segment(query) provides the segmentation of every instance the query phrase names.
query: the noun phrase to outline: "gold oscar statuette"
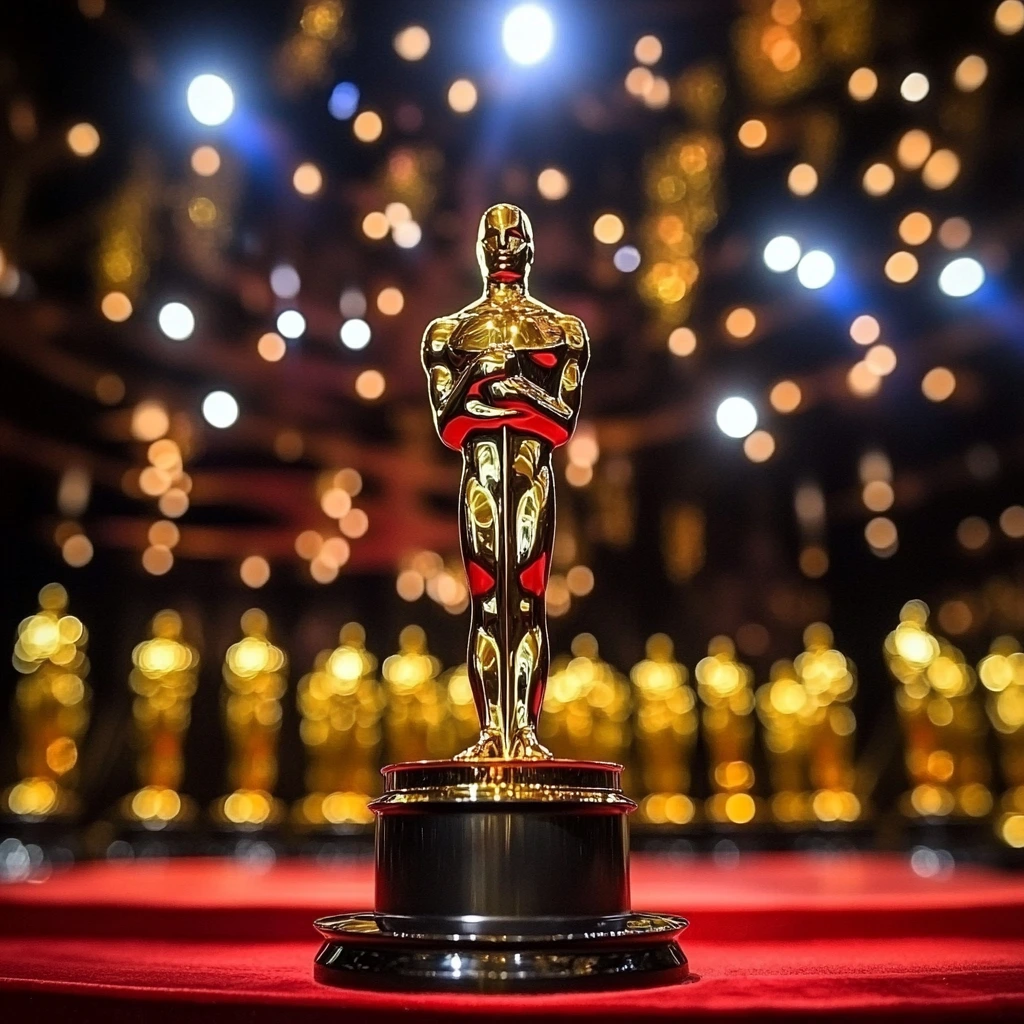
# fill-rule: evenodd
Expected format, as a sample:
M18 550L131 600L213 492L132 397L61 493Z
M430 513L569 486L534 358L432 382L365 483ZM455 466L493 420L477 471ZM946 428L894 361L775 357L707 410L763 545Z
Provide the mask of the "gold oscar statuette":
M627 816L636 806L621 790L621 764L556 758L541 741L539 726L550 662L545 599L554 541L555 485L552 454L574 434L590 350L583 322L533 299L527 285L535 250L531 222L519 207L499 203L484 212L476 241L484 292L474 303L427 326L421 350L435 426L442 442L463 457L458 522L471 606L466 678L478 720L473 741L452 759L408 761L384 768L384 793L369 806L377 817L375 910L320 919L315 923L324 940L313 967L316 979L330 984L496 991L664 984L687 976L687 964L677 939L687 922L679 918L630 911ZM426 666L386 664L383 671L391 688L405 681L414 691ZM623 730L628 717L629 689L623 680ZM423 658L425 647L404 656Z

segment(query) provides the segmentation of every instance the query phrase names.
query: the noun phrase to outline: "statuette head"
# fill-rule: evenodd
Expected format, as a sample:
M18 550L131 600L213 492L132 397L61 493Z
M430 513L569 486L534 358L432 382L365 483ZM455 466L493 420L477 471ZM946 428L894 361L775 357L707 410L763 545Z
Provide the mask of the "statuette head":
M488 283L507 284L516 283L525 284L534 256L533 231L529 218L519 207L509 204L496 204L488 209L482 216L478 233L477 255L482 274Z

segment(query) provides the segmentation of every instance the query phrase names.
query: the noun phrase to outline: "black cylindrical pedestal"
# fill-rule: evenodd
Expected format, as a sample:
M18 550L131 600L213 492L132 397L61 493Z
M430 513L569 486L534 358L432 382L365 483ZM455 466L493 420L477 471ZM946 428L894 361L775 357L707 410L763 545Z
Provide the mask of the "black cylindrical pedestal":
M676 941L686 922L678 918L630 913L626 815L635 805L620 792L621 767L593 762L545 761L418 762L385 768L385 793L371 806L377 815L375 914L344 915L315 922L326 941L316 959L315 977L332 984L510 990L591 985L663 983L686 976L686 961Z

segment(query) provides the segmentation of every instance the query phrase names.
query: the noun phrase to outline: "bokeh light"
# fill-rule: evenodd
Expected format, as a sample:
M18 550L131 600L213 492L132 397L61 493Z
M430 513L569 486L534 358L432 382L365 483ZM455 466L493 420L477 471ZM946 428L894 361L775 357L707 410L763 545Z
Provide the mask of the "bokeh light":
M374 401L378 399L384 394L386 383L383 374L374 369L367 369L358 375L355 382L355 392L361 398L368 401Z
M888 193L892 188L895 182L895 175L893 169L887 164L879 162L871 165L866 171L862 180L863 189L871 196L880 196Z
M1002 0L994 12L993 20L996 28L1001 34L1008 35L1017 34L1024 26L1024 4L1019 0Z
M270 276L270 283L271 289L276 297L284 299L294 298L300 292L301 282L298 272L293 266L286 264L279 264L272 269Z
M537 179L537 186L538 192L545 200L556 201L565 197L569 190L570 184L568 176L562 171L552 166L541 171Z
M898 227L898 233L901 239L908 245L920 245L927 241L931 235L933 227L931 219L924 213L919 211L909 213L902 218Z
M941 190L950 186L958 177L960 170L960 160L954 152L948 149L938 149L927 160L922 171L922 180L927 187L934 190Z
M463 78L453 82L449 88L447 97L449 106L455 113L466 113L470 111L476 106L478 97L477 89L471 80Z
M202 177L209 177L217 173L221 166L221 158L218 152L213 146L204 145L196 148L190 156L190 164L194 173Z
M737 132L738 141L746 148L751 149L761 148L767 140L768 135L767 128L764 122L758 119L749 119L741 124Z
M881 330L879 323L876 318L868 314L861 314L852 321L849 331L852 340L859 345L869 345L873 343L879 338Z
M285 338L295 340L301 337L306 329L306 319L298 310L290 309L281 312L278 316L276 322L278 333Z
M239 414L239 407L237 401L231 394L223 390L215 390L205 397L202 404L202 413L205 420L212 426L222 429L228 428L237 421Z
M376 304L379 311L385 316L395 316L401 313L405 302L404 295L398 287L389 286L382 289L377 295Z
M901 96L909 102L920 102L927 96L930 89L930 84L927 76L920 72L912 72L905 77L901 83L900 88Z
M697 348L697 338L695 333L690 327L680 326L670 332L667 343L669 351L674 355L681 357L690 356Z
M188 339L195 330L195 318L190 308L181 302L168 302L158 312L158 324L164 335L170 339L180 341Z
M74 155L81 157L87 157L93 155L99 147L100 141L99 133L95 127L88 123L80 123L75 125L68 131L66 139L69 148Z
M663 51L662 43L657 36L648 34L638 39L634 47L634 57L640 64L651 65L655 64L661 59Z
M783 272L793 269L797 264L801 256L801 248L797 240L789 236L781 235L773 238L766 245L763 254L764 263L771 270L775 272Z
M871 69L867 67L860 67L851 74L847 84L848 92L853 99L860 102L870 99L876 93L878 86L877 74Z
M621 240L625 230L623 222L615 213L603 213L595 221L593 227L593 233L596 240L605 244L613 244Z
M911 129L903 134L897 146L897 160L903 168L914 170L922 167L932 150L932 141L928 133L920 129Z
M885 276L894 283L901 284L911 281L918 273L919 265L916 256L905 250L894 252L887 260L884 267Z
M769 395L769 401L772 407L778 412L784 414L792 413L798 409L802 400L802 392L798 384L790 380L783 380L775 384L772 388Z
M802 257L796 267L797 278L804 287L814 290L822 288L831 281L835 273L835 265L831 255L821 250L811 250Z
M316 165L310 162L306 162L299 165L293 173L292 181L295 189L302 196L310 197L319 193L323 185L323 178L322 173Z
M381 137L383 130L383 122L379 114L371 110L366 110L357 115L353 122L353 133L357 140L366 143L374 142Z
M750 401L740 396L732 396L721 402L716 411L716 422L720 430L729 437L738 439L746 437L756 428L758 419L756 409Z
M523 65L533 65L544 59L551 50L554 39L554 25L548 12L537 3L525 3L514 7L505 18L502 27L502 40L505 51L514 62Z
M929 401L938 402L944 401L954 394L956 386L956 378L952 371L945 367L939 366L928 371L922 379L921 388L924 395Z
M126 321L131 315L133 311L132 303L124 292L114 291L106 294L101 301L100 308L104 317L112 322L119 323Z
M274 332L265 332L257 341L257 351L261 358L269 362L278 362L285 356L287 349L284 339L278 334Z
M988 73L988 66L984 58L976 54L965 56L955 69L954 82L958 89L965 92L972 92L979 88L986 80Z
M357 318L346 320L340 330L340 340L345 347L354 350L360 350L366 347L371 339L371 330L369 324L364 320Z
M794 195L804 197L814 192L817 187L819 178L817 172L813 166L807 163L798 163L790 171L787 178L787 186Z
M413 62L423 59L429 51L431 43L430 35L426 29L419 25L410 25L396 34L393 41L395 51L402 59Z
M970 257L960 257L953 260L944 267L939 275L938 284L942 292L951 297L964 297L972 294L980 288L985 280L984 269L978 261Z
M207 126L217 126L223 124L232 114L235 102L232 89L224 79L217 75L207 73L195 77L189 84L186 95L188 108L194 118L200 123Z
M360 93L358 87L353 83L345 81L339 83L334 87L328 100L328 110L332 117L338 120L347 120L353 116L358 108Z

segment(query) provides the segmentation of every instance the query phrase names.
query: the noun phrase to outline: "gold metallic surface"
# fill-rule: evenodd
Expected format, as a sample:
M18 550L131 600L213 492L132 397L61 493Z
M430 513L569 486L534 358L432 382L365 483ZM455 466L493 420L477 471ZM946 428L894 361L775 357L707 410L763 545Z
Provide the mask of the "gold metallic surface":
M530 297L527 278L535 255L531 222L519 207L499 203L481 218L476 251L485 286L482 297L454 314L434 320L423 335L422 356L436 428L445 444L462 452L464 464L460 505L460 531L471 595L471 633L468 649L468 673L481 725L480 738L460 755L466 758L544 758L552 756L536 737L549 663L545 595L554 539L553 449L567 441L575 428L589 351L589 339L582 322Z

